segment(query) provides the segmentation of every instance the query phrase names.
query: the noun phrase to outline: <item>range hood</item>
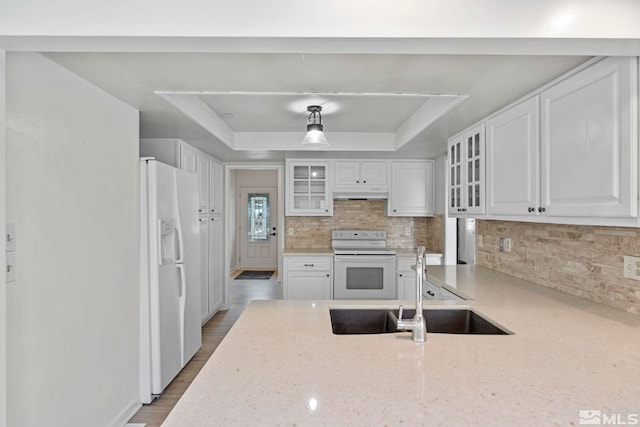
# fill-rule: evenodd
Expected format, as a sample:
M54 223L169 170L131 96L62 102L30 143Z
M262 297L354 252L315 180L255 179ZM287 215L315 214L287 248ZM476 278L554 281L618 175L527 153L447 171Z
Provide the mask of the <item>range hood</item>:
M356 186L345 186L333 187L332 194L334 200L345 200L354 199L358 200L379 199L388 199L389 195L389 186L372 186L358 185Z

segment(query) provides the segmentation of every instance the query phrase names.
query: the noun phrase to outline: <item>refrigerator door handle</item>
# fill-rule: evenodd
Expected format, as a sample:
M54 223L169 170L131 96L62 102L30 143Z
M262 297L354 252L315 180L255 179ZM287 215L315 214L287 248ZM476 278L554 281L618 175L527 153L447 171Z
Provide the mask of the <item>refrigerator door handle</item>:
M176 233L175 234L177 241L177 245L178 255L176 258L175 262L178 263L184 263L184 246L182 229L180 224L178 220L178 223L175 228Z
M181 363L184 368L185 363L184 356L185 353L184 348L184 328L186 304L186 281L185 268L183 264L176 264L177 269L179 273L179 284L178 289L179 295L180 325L179 329L180 331Z

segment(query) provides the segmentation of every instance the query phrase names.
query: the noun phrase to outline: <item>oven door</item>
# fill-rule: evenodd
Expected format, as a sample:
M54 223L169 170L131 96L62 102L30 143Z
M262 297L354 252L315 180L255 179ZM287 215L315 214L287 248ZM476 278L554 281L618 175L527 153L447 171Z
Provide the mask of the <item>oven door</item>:
M396 263L394 255L334 255L334 299L397 299L395 268Z

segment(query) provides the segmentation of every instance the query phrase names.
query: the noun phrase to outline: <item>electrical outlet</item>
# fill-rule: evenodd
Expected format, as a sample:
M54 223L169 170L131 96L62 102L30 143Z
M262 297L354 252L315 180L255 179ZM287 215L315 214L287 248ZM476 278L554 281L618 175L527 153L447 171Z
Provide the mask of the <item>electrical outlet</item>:
M499 238L499 251L501 252L505 252L505 238L501 238L503 237Z
M511 238L505 238L504 241L504 251L507 252L511 252L512 248L512 245Z
M295 235L294 234L294 229L293 227L289 227L288 231L288 235L291 236Z
M477 247L481 248L482 246L483 248L483 236L481 235L477 235Z
M624 260L623 273L624 277L640 281L640 257L628 256L624 256Z
M410 236L411 234L411 229L407 227L405 230L405 234L406 236Z

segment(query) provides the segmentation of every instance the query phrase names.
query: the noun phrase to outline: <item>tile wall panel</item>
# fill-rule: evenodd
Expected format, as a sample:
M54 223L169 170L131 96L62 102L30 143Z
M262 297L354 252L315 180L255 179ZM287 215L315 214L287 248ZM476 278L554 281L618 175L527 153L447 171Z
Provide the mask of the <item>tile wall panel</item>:
M419 245L423 245L432 250L427 241L427 227L427 223L433 218L413 217L385 217L385 202L381 200L365 200L361 201L349 200L334 200L334 217L285 217L286 232L285 247L289 249L304 248L324 248L331 247L331 230L336 229L382 229L387 231L387 246L395 248L413 248ZM413 232L411 236L405 236L405 229L410 227ZM294 234L289 236L288 232L292 227Z
M640 314L640 282L623 277L623 255L640 256L640 230L633 228L582 226L496 221L477 221L477 235L482 236L483 246L477 248L477 263L489 268L633 313ZM512 241L512 252L499 252L499 237L510 237Z

